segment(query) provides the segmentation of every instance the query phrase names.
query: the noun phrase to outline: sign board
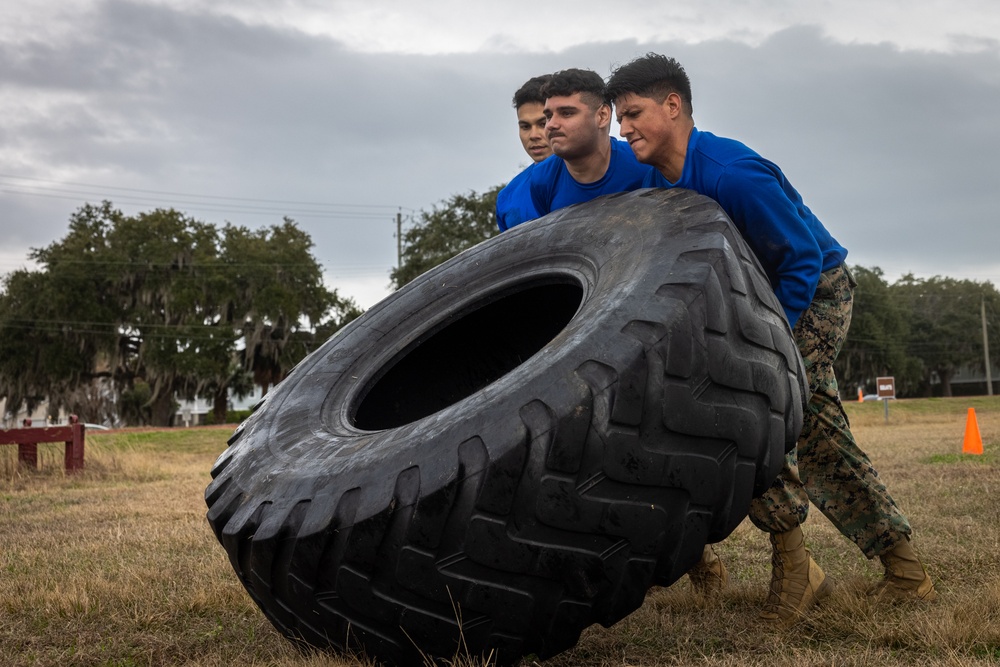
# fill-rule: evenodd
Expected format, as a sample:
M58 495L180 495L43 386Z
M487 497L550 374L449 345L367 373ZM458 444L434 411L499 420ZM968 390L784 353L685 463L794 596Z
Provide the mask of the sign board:
M877 384L877 395L879 399L895 398L895 392L894 377L878 377L876 382Z

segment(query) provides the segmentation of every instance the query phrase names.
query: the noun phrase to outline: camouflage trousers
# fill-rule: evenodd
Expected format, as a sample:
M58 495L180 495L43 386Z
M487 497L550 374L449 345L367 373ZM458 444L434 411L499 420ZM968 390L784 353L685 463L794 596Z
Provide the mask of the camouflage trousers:
M795 449L787 455L784 467L771 487L751 503L750 518L756 526L770 533L786 532L806 521L810 501L871 559L889 550L911 532L909 522L892 499L868 457L856 444L841 402L833 366L845 339L851 320L854 280L844 265L823 273L812 302L796 323L793 333L803 359L811 394L805 413L804 425Z

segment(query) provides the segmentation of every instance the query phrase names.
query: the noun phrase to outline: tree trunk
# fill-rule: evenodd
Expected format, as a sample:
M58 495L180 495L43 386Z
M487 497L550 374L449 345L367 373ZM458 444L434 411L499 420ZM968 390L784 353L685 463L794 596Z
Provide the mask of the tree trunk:
M150 404L150 417L151 425L156 426L171 426L171 421L175 408L172 392L166 391L162 391Z
M937 371L941 384L943 397L951 397L952 393L951 380L954 373L953 369L938 369Z
M228 409L228 390L225 387L216 393L213 399L213 415L215 424L221 424L225 423Z

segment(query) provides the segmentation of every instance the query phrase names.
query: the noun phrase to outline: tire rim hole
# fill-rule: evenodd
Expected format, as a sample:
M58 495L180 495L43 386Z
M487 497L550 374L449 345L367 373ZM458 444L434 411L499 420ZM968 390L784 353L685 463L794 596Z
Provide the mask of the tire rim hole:
M375 431L399 427L435 413L469 396L506 375L540 351L565 328L577 311L583 299L583 288L577 283L558 282L536 285L468 309L466 314L437 331L398 357L380 374L354 410L353 425L359 429Z

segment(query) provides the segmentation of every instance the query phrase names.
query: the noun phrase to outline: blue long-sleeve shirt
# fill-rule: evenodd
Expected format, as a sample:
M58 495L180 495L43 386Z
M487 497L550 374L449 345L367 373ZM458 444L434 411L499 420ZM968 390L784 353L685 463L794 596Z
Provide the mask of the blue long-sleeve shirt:
M531 173L538 163L532 163L513 178L497 195L495 215L498 228L502 232L519 224L540 217L531 200L530 185Z
M639 163L628 144L612 137L610 162L605 174L599 179L591 183L579 183L570 174L563 160L556 156L551 156L535 166L530 178L530 191L532 202L539 215L544 215L570 205L589 201L599 196L634 190L640 188L645 178L656 171L652 167Z
M688 144L682 176L673 184L655 169L646 178L642 187L679 187L693 190L717 201L742 234L762 265L792 328L811 302L821 273L837 266L846 258L847 250L838 243L809 209L779 167L738 141L719 137L693 128Z

